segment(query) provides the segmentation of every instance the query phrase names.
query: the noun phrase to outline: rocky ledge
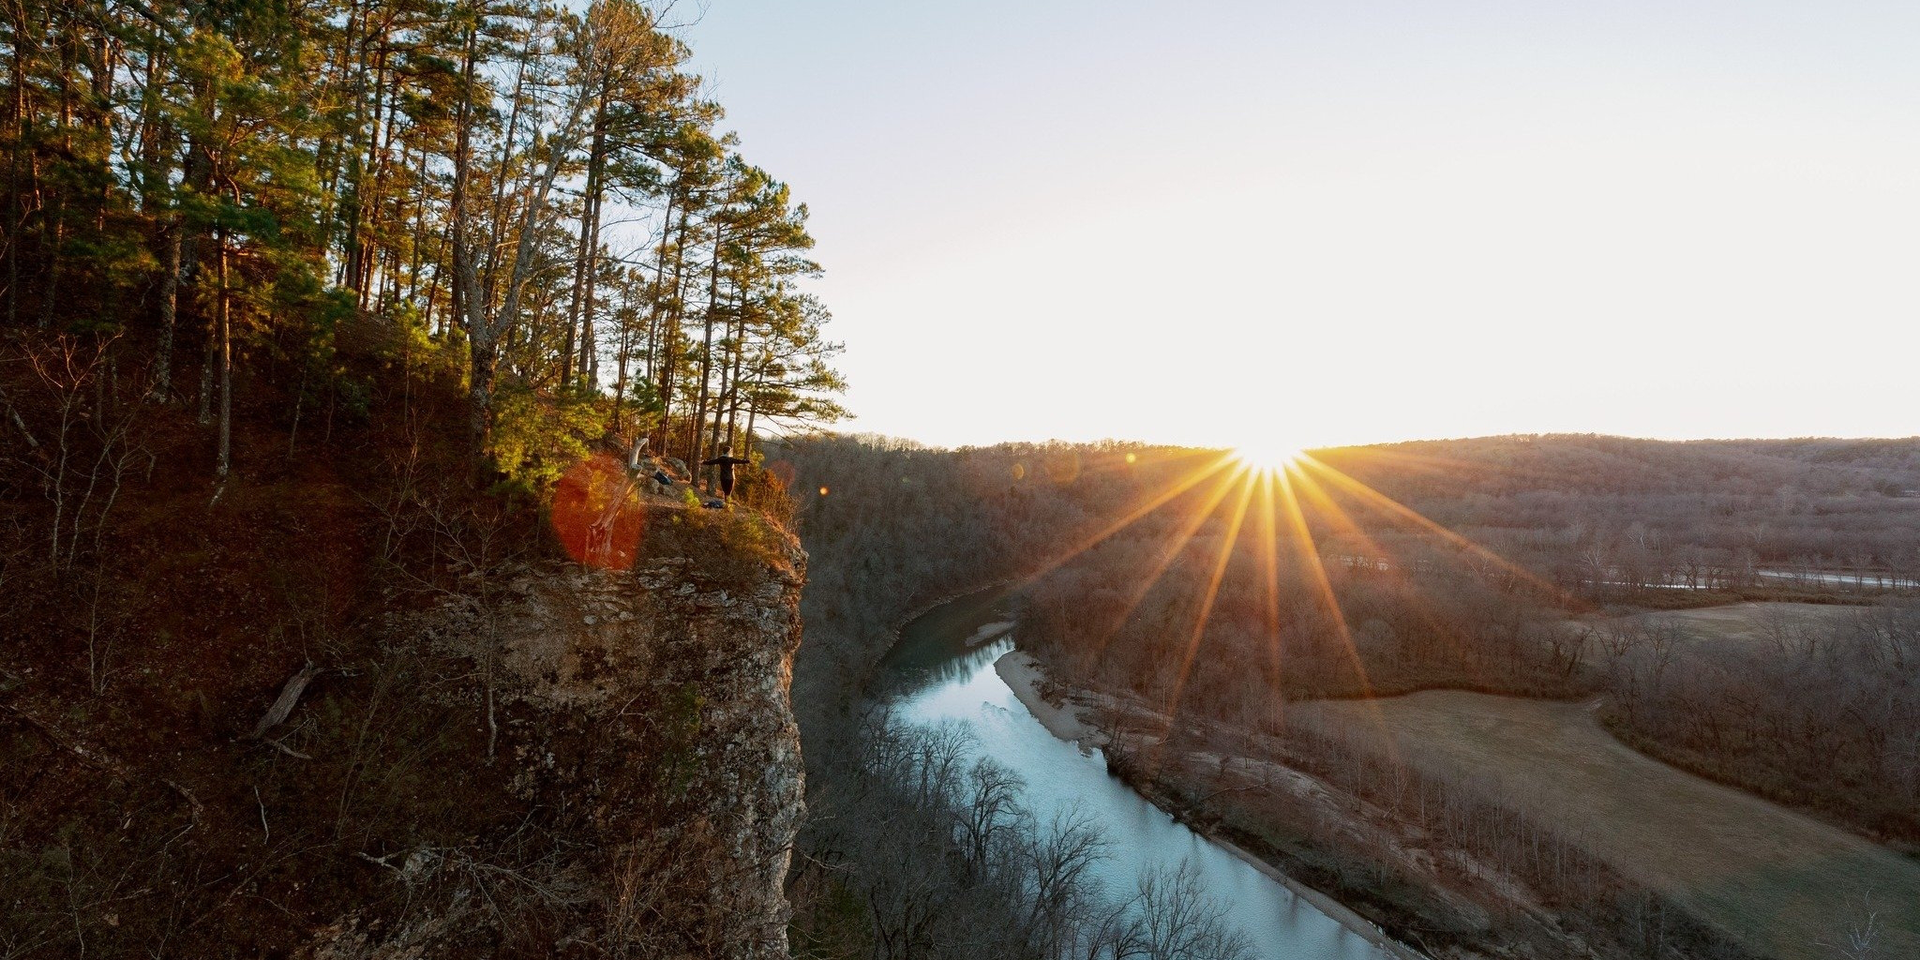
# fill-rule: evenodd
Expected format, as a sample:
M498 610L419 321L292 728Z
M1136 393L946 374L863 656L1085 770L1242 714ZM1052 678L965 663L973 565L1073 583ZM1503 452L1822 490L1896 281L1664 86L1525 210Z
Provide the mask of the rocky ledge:
M647 518L648 541L631 571L567 564L516 568L428 610L395 618L395 643L417 645L424 659L466 669L420 690L475 720L476 763L494 766L498 795L460 799L517 810L520 824L469 849L426 846L367 857L381 883L406 891L404 911L350 914L329 925L307 953L316 960L543 952L550 956L785 957L788 911L782 888L803 806L802 763L789 697L790 665L800 639L799 597L805 559L795 540L748 515L722 516L655 506ZM508 844L535 849L505 856Z

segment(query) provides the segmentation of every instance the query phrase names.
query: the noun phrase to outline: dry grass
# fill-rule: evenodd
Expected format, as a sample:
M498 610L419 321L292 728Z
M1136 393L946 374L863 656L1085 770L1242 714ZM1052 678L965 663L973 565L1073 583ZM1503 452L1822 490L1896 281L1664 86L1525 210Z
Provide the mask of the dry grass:
M1570 832L1587 837L1592 849L1624 874L1672 897L1758 951L1791 960L1836 957L1851 924L1864 919L1864 904L1877 911L1881 957L1920 957L1920 863L1749 794L1712 783L1643 756L1606 733L1584 706L1455 692L1430 692L1383 700L1302 704L1295 713L1345 728L1384 734L1384 746L1424 769L1453 776L1493 777L1510 800L1536 810Z
M1677 623L1692 636L1709 640L1727 640L1758 643L1766 641L1770 631L1783 627L1828 631L1844 627L1867 608L1848 605L1792 602L1750 602L1690 609L1632 614L1629 619L1657 619Z

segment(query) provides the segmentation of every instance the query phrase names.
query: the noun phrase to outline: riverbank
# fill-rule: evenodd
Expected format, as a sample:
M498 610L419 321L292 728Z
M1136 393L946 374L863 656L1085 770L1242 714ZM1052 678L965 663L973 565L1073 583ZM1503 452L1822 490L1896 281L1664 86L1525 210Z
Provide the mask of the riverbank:
M971 613L957 609L913 623L890 654L895 694L887 701L889 721L909 728L951 728L965 735L954 738L956 770L986 757L1018 779L1013 796L1044 827L1062 815L1099 826L1107 841L1104 854L1087 865L1090 884L1124 895L1146 877L1185 867L1201 888L1219 899L1218 930L1242 935L1260 960L1401 960L1401 955L1387 953L1225 846L1211 843L1127 781L1113 775L1103 757L1082 749L1063 739L1033 721L1014 690L993 666L1013 645L1007 638L980 648L963 642L995 617L989 606L972 597L960 601ZM1208 921L1195 931L1207 937L1217 921ZM1045 711L1057 728L1067 718Z
M1690 957L1754 960L1758 956L1666 891L1645 887L1576 845L1567 845L1507 806L1448 777L1422 780L1354 737L1353 723L1318 724L1304 711L1285 736L1219 724L1195 714L1171 715L1135 695L1062 686L1032 657L1020 655L997 664L1002 679L1056 738L1102 748L1107 771L1152 805L1294 890L1344 926L1364 935L1368 927L1399 945L1398 957L1432 956L1452 960L1519 960L1540 957L1641 958L1649 931ZM1534 838L1514 848L1515 836Z
M1100 695L1056 688L1034 657L1017 650L1003 655L993 666L1024 706L1056 739L1079 745L1082 750L1107 747L1110 738L1082 716L1082 710L1091 711L1107 706ZM1374 923L1326 893L1298 881L1276 865L1252 853L1226 837L1208 823L1181 816L1178 811L1168 811L1197 832L1345 927L1377 948L1401 960L1428 960L1425 955L1395 940ZM1043 687L1054 688L1059 699L1057 704L1042 694Z
M995 670L1014 692L1020 701L1056 739L1089 747L1100 747L1106 745L1107 737L1081 717L1078 706L1069 706L1073 700L1063 697L1058 705L1042 695L1041 685L1048 680L1038 662L1028 654L1015 650L1004 655L994 663Z
M964 641L964 645L970 648L981 646L1006 636L1010 633L1015 625L1013 621L1007 620L1001 620L982 625L970 636Z

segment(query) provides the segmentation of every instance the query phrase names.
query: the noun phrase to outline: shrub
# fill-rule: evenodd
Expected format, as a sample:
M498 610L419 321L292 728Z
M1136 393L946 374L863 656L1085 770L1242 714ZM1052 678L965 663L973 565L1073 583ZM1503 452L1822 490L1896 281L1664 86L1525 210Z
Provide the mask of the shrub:
M522 385L503 385L494 398L494 424L489 437L489 453L509 484L529 491L548 488L567 467L589 455L589 441L603 433L604 417L588 392L566 389L545 397Z

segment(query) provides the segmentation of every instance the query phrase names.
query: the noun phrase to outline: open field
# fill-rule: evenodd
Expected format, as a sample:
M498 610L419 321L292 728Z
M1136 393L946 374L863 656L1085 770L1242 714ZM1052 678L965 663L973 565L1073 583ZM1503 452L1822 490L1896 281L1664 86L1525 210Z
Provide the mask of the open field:
M1920 957L1920 863L1744 792L1718 785L1647 758L1608 735L1585 706L1447 691L1370 701L1333 701L1296 705L1294 715L1388 740L1382 745L1424 769L1460 776L1495 778L1507 800L1528 806L1574 834L1623 873L1669 895L1758 950L1790 960L1824 960L1842 955L1833 948L1868 908L1878 912L1881 957Z
M1675 623L1699 639L1765 642L1781 629L1817 630L1822 631L1845 627L1861 614L1874 608L1849 605L1788 602L1752 602L1688 609L1632 614L1621 619L1640 620L1660 620Z

